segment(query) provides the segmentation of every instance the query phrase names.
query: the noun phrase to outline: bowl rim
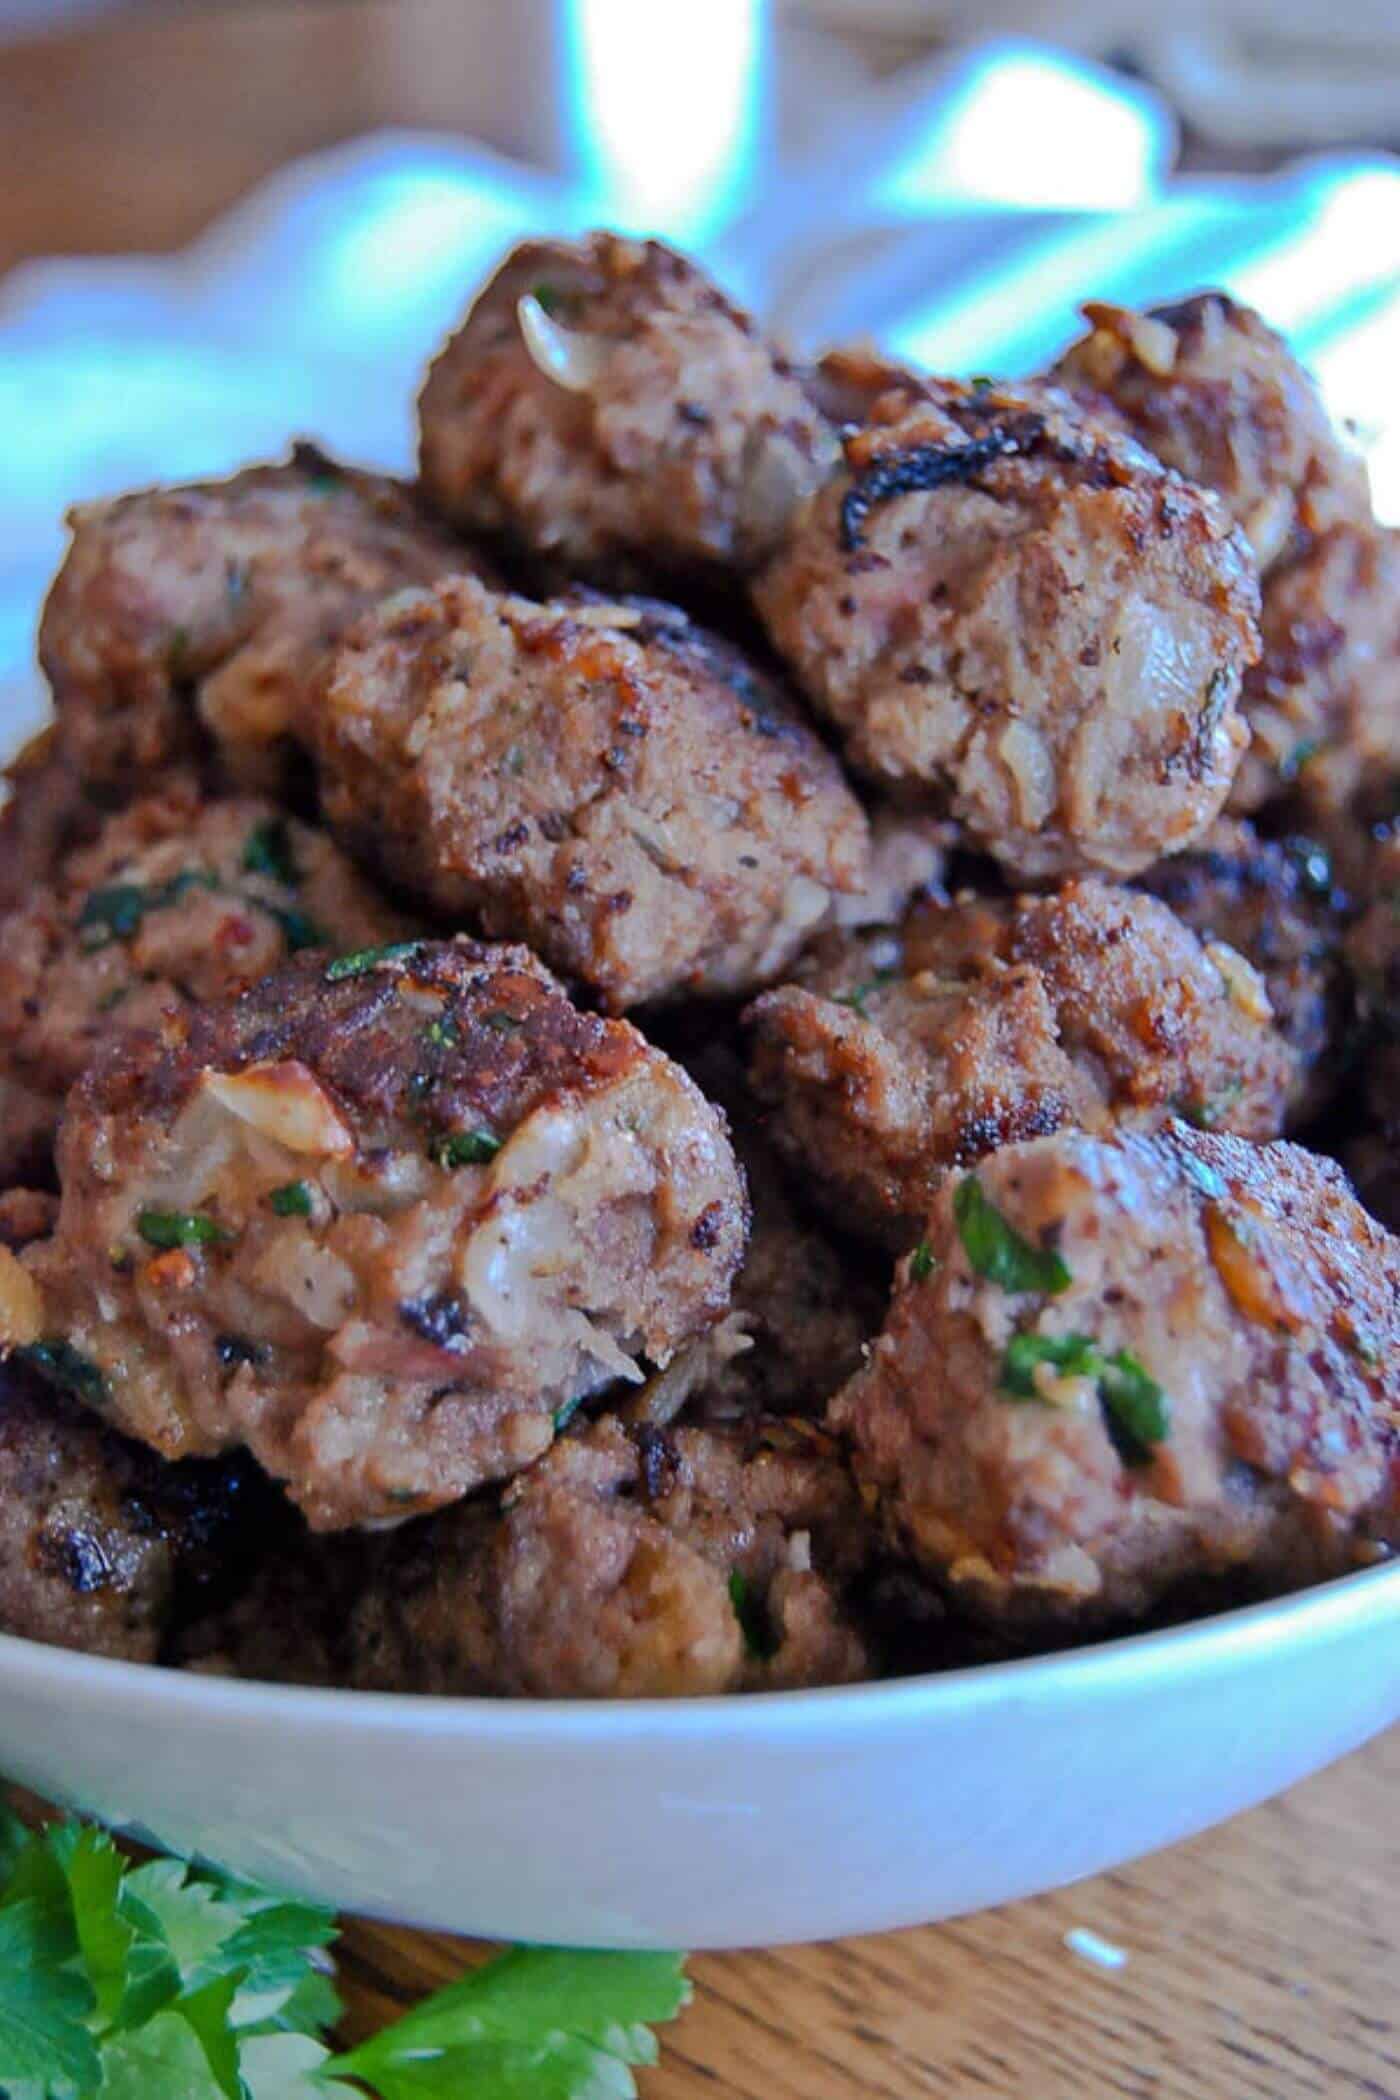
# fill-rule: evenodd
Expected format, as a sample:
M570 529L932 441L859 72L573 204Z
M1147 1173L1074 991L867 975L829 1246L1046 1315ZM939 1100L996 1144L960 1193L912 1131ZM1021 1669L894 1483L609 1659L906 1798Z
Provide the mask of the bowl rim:
M1148 1633L1135 1633L1076 1649L848 1685L698 1697L564 1700L382 1692L232 1678L90 1654L0 1633L0 1689L67 1692L83 1705L147 1705L152 1720L237 1718L248 1724L334 1726L353 1734L460 1736L493 1747L605 1748L640 1738L745 1741L846 1731L875 1735L914 1721L933 1722L939 1709L984 1709L1006 1699L1029 1701L1124 1686L1148 1677L1211 1670L1287 1640L1294 1651L1349 1632L1378 1615L1400 1625L1399 1558L1284 1595Z

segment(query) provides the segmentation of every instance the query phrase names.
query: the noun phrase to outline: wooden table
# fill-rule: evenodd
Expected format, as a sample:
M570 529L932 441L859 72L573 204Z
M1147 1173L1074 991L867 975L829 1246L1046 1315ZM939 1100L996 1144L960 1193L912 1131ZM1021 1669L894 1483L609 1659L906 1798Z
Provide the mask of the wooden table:
M940 1928L803 1950L697 1960L697 2003L667 2038L661 2068L643 2079L647 2100L697 2100L705 2093L783 2100L934 2094L941 2100L1345 2100L1400 2100L1400 1733L1273 1805L1162 1857L1060 1895ZM248 4L104 22L0 53L0 270L30 253L177 246L282 160L381 123L493 122L500 145L511 149L510 97L496 92L461 0L303 0L297 5ZM351 2031L359 2034L453 1973L476 1952L437 1936L353 1924L341 1952ZM1085 1925L1130 1954L1116 1974L1085 1965L1063 1943L1071 1928Z
M695 1959L696 2002L663 2039L662 2065L641 2078L644 2100L859 2100L1306 2100L1400 2100L1400 1729L1270 1805L1148 1861L1041 1899L937 1927L807 1948ZM355 1923L341 1948L341 1976L356 2037L388 2020L415 1997L447 1980L477 1951L445 1937ZM1082 1926L1129 1954L1126 1966L1110 1973L1069 1952L1064 1935Z

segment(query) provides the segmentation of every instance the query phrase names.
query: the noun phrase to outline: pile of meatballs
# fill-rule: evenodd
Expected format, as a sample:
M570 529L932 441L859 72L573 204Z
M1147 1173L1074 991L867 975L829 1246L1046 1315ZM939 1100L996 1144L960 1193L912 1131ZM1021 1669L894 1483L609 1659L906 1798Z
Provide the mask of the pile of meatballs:
M423 1692L572 1697L705 1694L836 1683L1069 1643L1294 1587L1388 1557L1400 1543L1400 887L1400 541L1374 520L1364 469L1280 337L1218 292L1143 314L1101 305L1052 371L1017 385L927 377L857 347L797 363L693 265L659 245L601 235L514 251L426 375L414 484L343 466L309 445L220 481L78 507L39 634L54 721L11 766L0 869L0 1629L107 1655L266 1678Z

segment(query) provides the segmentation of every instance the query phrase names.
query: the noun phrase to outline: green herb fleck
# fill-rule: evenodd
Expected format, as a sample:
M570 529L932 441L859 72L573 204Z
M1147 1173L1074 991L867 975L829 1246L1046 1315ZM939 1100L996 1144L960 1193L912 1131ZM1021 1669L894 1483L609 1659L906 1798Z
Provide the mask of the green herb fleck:
M437 1165L448 1170L455 1170L463 1166L483 1164L492 1159L501 1149L501 1140L488 1130L480 1127L469 1131L453 1133L437 1141L432 1148L431 1155Z
M483 1025L498 1033L509 1034L518 1032L524 1024L520 1018L503 1009L495 1009L483 1016Z
M1284 759L1280 767L1280 777L1285 781L1295 781L1324 748L1324 739L1316 737L1300 741Z
M565 1401L553 1412L552 1421L554 1433L561 1434L582 1407L584 1396L580 1394Z
M303 1180L296 1180L278 1186L271 1191L268 1200L274 1213L283 1217L295 1216L310 1217L312 1210L312 1194L309 1184Z
M213 1219L198 1212L183 1213L146 1208L138 1214L137 1227L141 1237L151 1246L164 1250L193 1246L208 1246L229 1239L229 1233Z
M295 887L300 879L288 825L285 819L278 817L256 827L249 835L243 852L243 866L245 871L266 876L289 887Z
M1027 1332L1014 1335L1004 1354L999 1375L1000 1389L1013 1399L1037 1401L1043 1398L1034 1378L1037 1367L1045 1363L1064 1375L1094 1380L1104 1424L1123 1464L1134 1468L1152 1463L1155 1446L1166 1440L1170 1432L1169 1406L1163 1390L1131 1353L1122 1350L1104 1358L1091 1338L1077 1332L1057 1336Z
M863 1017L866 1013L866 1001L872 992L894 980L899 973L893 968L879 969L869 978L846 993L837 996L834 1003L850 1007Z
M1055 1296L1068 1288L1073 1278L1059 1254L1033 1246L1008 1222L987 1198L974 1174L960 1182L953 1199L954 1216L963 1248L974 1271L1001 1288L1014 1293L1036 1292Z
M269 906L257 899L260 908L267 910L281 929L290 954L309 948L324 948L332 945L329 937L316 921L297 909L285 909Z
M96 1409L102 1409L109 1401L109 1390L103 1373L93 1361L62 1337L49 1337L19 1349L16 1354L50 1382Z
M546 314L551 317L557 316L561 310L563 302L562 296L557 288L545 281L541 281L532 287L531 295Z
M728 1581L728 1594L743 1635L746 1652L751 1659L762 1662L771 1660L777 1649L766 1617L749 1581L742 1571L737 1568L731 1571Z
M452 1049L460 1046L461 1038L455 1021L449 1016L438 1016L428 1023L423 1032L424 1041L434 1049Z
M220 886L217 876L205 870L184 870L159 887L116 883L89 893L76 923L85 949L91 953L115 939L128 939L137 932L146 914L168 907L196 887L215 890Z
M938 1263L928 1242L921 1240L914 1248L909 1258L909 1276L914 1283L924 1283L933 1272Z
M328 966L325 975L326 982L337 982L354 978L386 965L410 960L419 953L425 944L422 940L409 940L355 951L339 958Z

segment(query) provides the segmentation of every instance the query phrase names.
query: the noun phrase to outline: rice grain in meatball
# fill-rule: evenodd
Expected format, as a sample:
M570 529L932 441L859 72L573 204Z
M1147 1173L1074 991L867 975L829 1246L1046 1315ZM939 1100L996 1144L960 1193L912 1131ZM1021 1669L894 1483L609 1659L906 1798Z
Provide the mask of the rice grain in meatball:
M840 894L856 891L868 871L868 825L838 766L776 682L669 607L578 600L545 604L494 593L471 579L449 579L433 591L403 595L360 625L331 662L315 720L326 813L343 839L449 918L467 917L492 936L525 939L555 968L615 1010L680 994L739 994L776 976Z
M853 1681L872 1674L872 1661L840 1593L866 1551L867 1527L854 1487L828 1439L807 1426L768 1422L732 1431L628 1429L605 1419L566 1439L506 1491L502 1510L468 1504L393 1541L352 1620L350 1674L361 1686L421 1692L579 1698L695 1695Z
M159 1040L124 1033L99 1057L71 1096L58 1147L62 1205L54 1239L24 1256L43 1293L43 1330L87 1363L95 1400L109 1420L168 1456L215 1453L244 1442L321 1530L396 1519L449 1502L540 1457L572 1408L661 1364L725 1312L747 1225L742 1182L719 1116L683 1073L629 1028L578 1012L528 951L458 943L406 943L332 963L308 957L273 974L234 1004L175 1017Z
M786 544L754 589L769 634L810 697L836 722L851 760L877 783L922 794L1014 875L1028 881L1097 870L1126 876L1193 841L1222 806L1247 736L1237 708L1243 671L1257 653L1258 584L1246 545L1215 498L1186 484L1048 388L1019 396L998 387L937 383L919 400L895 390L877 400L867 424L843 436L844 466L802 511Z
M795 503L819 482L836 452L832 434L783 352L693 264L661 245L597 233L580 242L530 242L514 250L430 369L419 403L423 484L446 516L465 526L500 535L575 572L624 581L657 570L751 569L770 554Z
M37 887L0 928L0 1173L43 1172L65 1096L101 1041L120 1027L159 1028L167 1014L236 995L301 949L316 947L340 952L402 937L410 928L363 881L326 837L257 797L205 801L187 778L108 819L93 842L69 854L54 881Z
M0 1363L0 1633L137 1662L154 1662L177 1619L214 1604L276 1534L270 1492L246 1460L165 1465L142 1446L115 1434L51 1383L65 1368L61 1355L42 1375L18 1357Z
M1084 308L1091 332L1067 351L1052 375L1064 386L1087 393L1096 411L1111 407L1142 446L1188 479L1218 493L1249 539L1261 569L1267 571L1305 538L1345 519L1364 520L1370 515L1365 464L1333 426L1313 380L1260 315L1216 290L1141 313L1095 301Z
M897 1248L909 1246L945 1176L1006 1144L1070 1127L1101 1129L1120 1121L1148 1128L1176 1115L1261 1138L1278 1134L1297 1075L1296 1058L1275 1027L1264 984L1246 959L1219 941L1204 945L1157 900L1087 879L1045 896L961 899L917 906L901 931L817 942L793 983L763 996L750 1010L753 1088L772 1111L769 1134L837 1220Z
M39 656L50 680L65 752L87 780L138 788L153 768L212 744L235 782L274 789L287 777L290 746L301 734L311 676L324 651L366 607L402 588L472 565L471 555L427 522L403 484L338 466L311 447L301 445L286 464L252 467L225 481L147 490L76 508L70 515L71 545L45 602Z
M1291 1587L1347 1570L1400 1541L1400 1246L1356 1205L1341 1169L1288 1144L1261 1147L1176 1126L1154 1136L1062 1134L1002 1150L938 1194L920 1244L905 1266L883 1335L833 1411L853 1441L858 1474L879 1496L892 1538L973 1610L1033 1630L1136 1614L1186 1581Z

